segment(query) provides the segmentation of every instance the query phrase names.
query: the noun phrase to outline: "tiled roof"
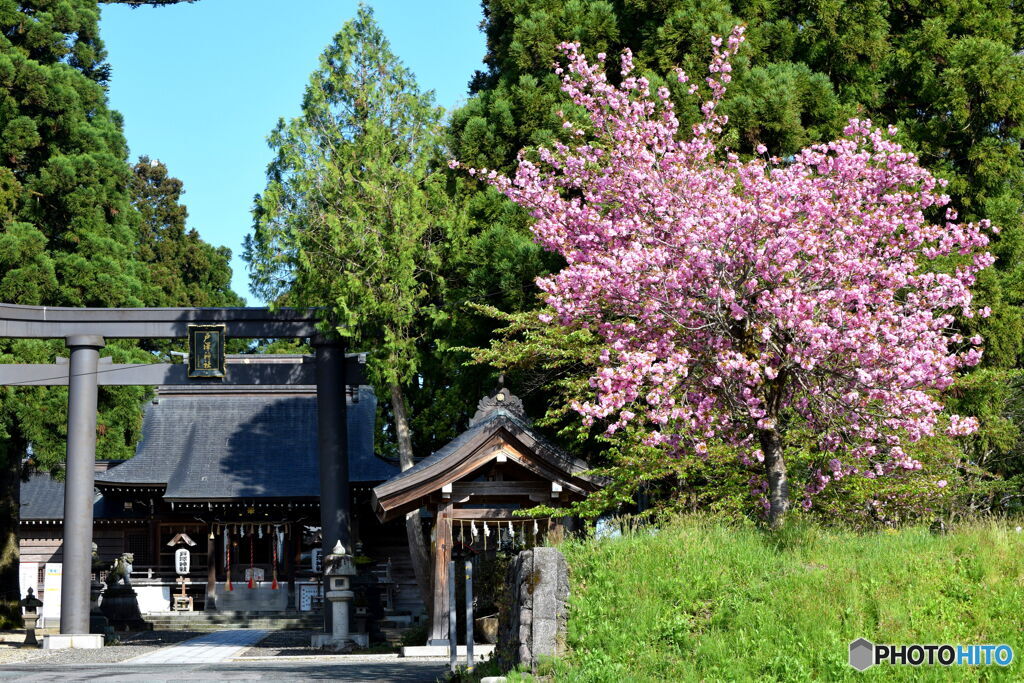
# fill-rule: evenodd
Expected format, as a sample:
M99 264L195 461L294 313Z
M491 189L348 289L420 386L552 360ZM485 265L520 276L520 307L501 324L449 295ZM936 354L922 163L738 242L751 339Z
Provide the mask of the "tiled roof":
M133 458L96 477L99 486L166 485L165 500L318 497L319 491L316 396L301 394L224 394L212 393L168 394L146 407L142 439ZM357 401L347 405L350 482L382 482L398 472L398 466L373 455L376 399L370 387L361 386Z
M20 519L25 520L62 520L64 515L64 482L53 479L47 472L36 472L31 474L28 480L21 482L20 495ZM123 514L123 510L115 509L120 507L112 504L98 494L94 503L93 513L95 520Z
M503 427L516 434L527 434L536 443L538 453L542 453L551 461L559 463L565 471L577 473L590 469L587 463L569 456L534 430L526 419L509 411L500 408L492 410L484 417L475 422L471 427L431 455L417 462L413 467L390 478L387 483L391 485L429 469L481 435L493 433Z
M440 449L417 463L409 469L374 487L372 499L378 518L385 521L424 504L430 497L448 484L469 476L478 469L499 456L499 449L485 447L494 436L513 446L518 454L512 459L519 466L533 471L534 475L564 486L564 495L578 499L604 484L603 480L590 474L588 463L572 457L546 440L532 428L524 417L499 406L489 406L484 414L475 416L471 427Z

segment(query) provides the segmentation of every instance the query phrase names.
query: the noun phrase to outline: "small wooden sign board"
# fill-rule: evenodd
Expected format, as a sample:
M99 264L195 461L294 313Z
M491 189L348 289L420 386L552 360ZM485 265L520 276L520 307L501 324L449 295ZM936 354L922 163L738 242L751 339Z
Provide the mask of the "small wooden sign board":
M225 377L225 325L188 325L188 378L221 379Z

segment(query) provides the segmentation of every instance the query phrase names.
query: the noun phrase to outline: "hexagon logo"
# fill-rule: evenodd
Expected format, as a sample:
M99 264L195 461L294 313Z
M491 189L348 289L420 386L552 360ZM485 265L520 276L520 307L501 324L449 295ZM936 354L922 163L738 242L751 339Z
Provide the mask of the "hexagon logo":
M859 671L863 671L874 665L873 656L874 644L864 638L860 638L850 643L849 650L849 665Z

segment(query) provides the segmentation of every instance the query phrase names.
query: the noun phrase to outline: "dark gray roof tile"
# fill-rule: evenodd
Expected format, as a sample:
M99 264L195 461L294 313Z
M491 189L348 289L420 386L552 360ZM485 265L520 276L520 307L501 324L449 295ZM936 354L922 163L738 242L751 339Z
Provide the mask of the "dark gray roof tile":
M64 482L52 478L47 472L36 472L31 474L28 480L21 482L20 495L20 518L24 520L62 520L64 515ZM117 505L97 494L93 510L94 520L124 515L124 511Z
M134 458L97 476L99 485L166 484L166 500L317 497L319 493L316 396L287 394L243 395L193 393L163 396L146 410L142 438ZM398 472L397 465L373 455L373 439L376 417L376 399L370 387L359 387L359 401L347 405L350 482L382 482Z

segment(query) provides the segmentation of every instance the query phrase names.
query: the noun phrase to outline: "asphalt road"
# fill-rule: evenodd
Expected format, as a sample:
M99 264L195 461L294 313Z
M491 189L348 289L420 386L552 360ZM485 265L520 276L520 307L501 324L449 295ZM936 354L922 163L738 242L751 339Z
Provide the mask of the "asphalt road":
M146 683L169 682L191 682L314 680L390 682L397 683L432 683L443 677L448 668L446 662L403 660L383 662L350 661L344 662L316 660L292 661L229 662L209 664L155 664L151 665L113 664L97 664L66 666L50 665L38 660L0 666L0 680L39 681L142 681Z

